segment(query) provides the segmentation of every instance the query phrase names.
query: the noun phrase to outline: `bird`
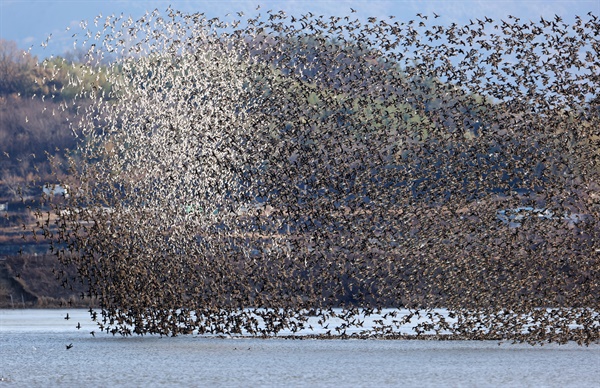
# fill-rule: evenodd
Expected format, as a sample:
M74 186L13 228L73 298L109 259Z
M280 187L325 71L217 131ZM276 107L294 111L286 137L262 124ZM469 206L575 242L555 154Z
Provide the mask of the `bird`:
M74 279L63 275L65 288L79 280L99 308L88 310L102 333L178 335L195 334L267 336L320 330L318 337L403 338L408 325L416 337L476 339L498 339L537 343L575 341L587 344L597 341L598 284L597 275L599 172L597 92L600 88L594 49L599 22L592 12L569 25L563 16L526 22L513 15L499 21L477 14L468 23L437 25L438 13L383 18L367 15L327 17L312 13L291 15L273 10L251 16L232 27L218 19L171 10L167 19L156 9L135 20L85 26L79 36L88 35L88 60L103 66L81 67L87 74L71 77L69 87L83 90L76 99L62 105L78 144L76 155L65 154L69 167L70 195L55 204L56 223L39 223L53 243L58 260L76 273ZM112 61L104 60L116 45L124 51Z
M67 345L66 346L66 350L68 350L72 348L73 346L73 344L71 343Z

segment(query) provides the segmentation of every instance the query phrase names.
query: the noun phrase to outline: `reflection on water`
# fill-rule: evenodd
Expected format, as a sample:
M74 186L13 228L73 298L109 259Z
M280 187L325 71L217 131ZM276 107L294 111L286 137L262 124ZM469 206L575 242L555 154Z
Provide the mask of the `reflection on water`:
M153 336L121 337L100 333L85 310L0 310L0 386L140 386L466 386L597 386L600 379L600 345L581 347L575 344L538 346L501 344L491 341L355 340L226 339L194 336L164 337ZM67 351L66 346L72 343L73 347ZM70 319L64 320L68 311ZM82 329L75 328L79 322Z

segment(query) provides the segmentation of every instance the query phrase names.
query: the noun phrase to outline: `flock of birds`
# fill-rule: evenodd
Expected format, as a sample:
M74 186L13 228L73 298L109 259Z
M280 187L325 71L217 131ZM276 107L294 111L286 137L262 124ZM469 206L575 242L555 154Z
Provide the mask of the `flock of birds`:
M600 89L599 18L591 13L568 25L559 17L529 21L510 16L507 20L475 19L468 24L434 25L438 15L418 15L415 20L359 18L353 10L346 16L291 15L270 11L244 20L240 12L219 20L200 13L186 14L170 8L164 13L154 10L137 20L113 15L82 24L73 36L75 46L87 50L84 72L109 77L110 90L98 84L83 89L72 104L80 107L72 129L82 140L77 150L69 154L71 174L60 182L69 188L69 196L54 205L55 222L40 223L61 262L74 268L101 312L90 310L102 331L118 334L199 334L269 336L307 329L310 317L340 320L324 336L342 336L385 308L397 308L391 317L351 335L361 337L403 337L397 329L416 316L424 318L413 327L414 335L522 341L534 343L576 341L583 345L598 341L600 334L600 118L597 93ZM557 217L528 217L512 228L496 219L497 210L531 206L551 210ZM448 308L449 315L436 313L438 307Z

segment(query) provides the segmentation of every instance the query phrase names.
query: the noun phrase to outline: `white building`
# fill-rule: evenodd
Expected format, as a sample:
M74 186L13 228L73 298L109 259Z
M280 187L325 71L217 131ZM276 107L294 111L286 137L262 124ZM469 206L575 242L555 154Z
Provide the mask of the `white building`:
M43 194L49 196L63 195L64 197L68 197L68 187L66 186L64 187L58 184L48 184L43 187Z

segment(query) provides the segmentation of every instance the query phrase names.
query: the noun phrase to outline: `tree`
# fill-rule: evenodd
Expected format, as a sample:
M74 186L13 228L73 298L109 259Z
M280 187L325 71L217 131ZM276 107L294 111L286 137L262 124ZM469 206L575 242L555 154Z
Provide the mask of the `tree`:
M2 183L5 188L6 192L14 199L18 198L22 194L23 184L23 179L7 170L2 170Z

